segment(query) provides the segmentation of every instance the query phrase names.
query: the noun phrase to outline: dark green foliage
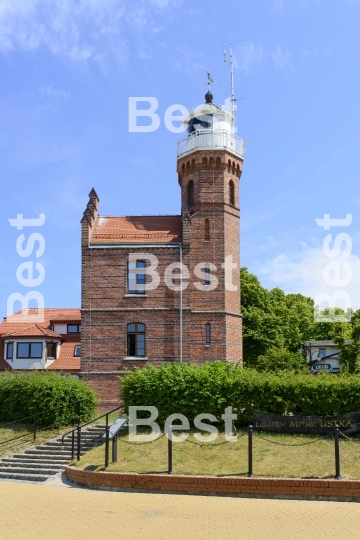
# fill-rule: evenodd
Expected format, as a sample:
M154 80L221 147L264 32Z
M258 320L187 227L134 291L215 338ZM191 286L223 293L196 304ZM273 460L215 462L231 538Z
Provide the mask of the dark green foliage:
M268 349L264 355L259 356L254 364L254 368L258 371L269 371L273 372L286 371L290 371L298 373L308 371L308 368L305 356L296 352L291 352L287 349L283 348L277 348L273 347Z
M351 325L348 323L337 323L337 330L333 338L340 351L339 360L341 367L341 371L344 373L360 373L360 367L359 362L360 356L360 309L352 313Z
M72 424L76 420L78 412L78 403L80 400L80 414L82 423L88 421L93 414L96 404L96 397L94 391L85 383L69 376L63 376L53 373L45 373L33 372L29 373L6 373L0 376L0 422L3 423L20 419L45 410L50 411L37 417L37 424L44 426L54 426L58 427Z
M243 317L243 337L244 365L248 367L256 367L258 357L265 354L269 348L287 349L295 353L306 341L321 340L336 340L336 336L350 337L351 329L355 324L326 322L314 322L314 300L299 294L286 294L279 288L268 290L262 287L257 277L249 272L246 268L241 268L241 309ZM343 312L337 308L334 313L339 314ZM352 359L347 362L353 367ZM352 358L356 353L352 351ZM322 313L327 314L328 309ZM346 352L343 358L345 360Z
M286 412L301 415L333 415L360 410L360 375L344 376L297 374L290 372L273 373L269 372L261 372L222 362L214 362L198 366L191 364L166 364L159 368L149 367L129 373L121 381L121 389L126 412L129 406L156 406L160 412L158 420L161 424L171 413L183 413L191 422L198 413L213 413L219 420L227 406L231 406L238 415L238 424L244 426L250 424L254 410L282 414Z
M258 357L263 354L270 348L275 347L281 349L285 348L294 353L306 340L320 338L317 334L317 328L313 321L314 317L313 311L314 303L312 299L305 297L300 294L285 294L279 287L270 291L262 287L257 277L249 272L246 268L241 268L241 309L243 317L243 344L245 365L249 367L255 367Z

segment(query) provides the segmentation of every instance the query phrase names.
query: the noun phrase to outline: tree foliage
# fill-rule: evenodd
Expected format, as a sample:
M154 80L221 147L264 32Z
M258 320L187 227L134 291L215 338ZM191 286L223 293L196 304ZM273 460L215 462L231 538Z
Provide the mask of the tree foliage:
M279 348L273 347L268 349L264 355L260 355L255 363L254 368L258 371L270 371L274 372L289 371L297 373L306 372L308 368L304 355L297 352L292 352L285 348Z
M296 352L305 340L318 338L317 329L313 320L314 301L300 294L285 294L279 287L269 291L262 287L257 277L249 272L245 267L241 269L241 306L243 318L243 338L244 358L246 366L255 366L258 357L265 354L269 348L287 349L291 352Z
M325 340L333 340L339 347L341 351L340 358L345 370L353 373L356 369L356 359L360 357L360 346L358 342L360 333L360 311L353 313L352 323L324 321L320 322L314 322L314 300L299 294L286 294L279 288L268 290L262 287L257 277L245 268L241 268L241 306L243 318L243 341L244 363L247 367L259 367L259 357L264 356L269 362L271 356L267 355L267 350L276 348L281 352L285 349L291 353L295 353L306 341ZM354 340L350 347L346 342L349 338ZM340 309L336 308L335 314L343 313ZM279 352L277 359L284 353ZM322 314L327 314L329 310L325 310ZM273 358L275 363L274 353L271 353Z

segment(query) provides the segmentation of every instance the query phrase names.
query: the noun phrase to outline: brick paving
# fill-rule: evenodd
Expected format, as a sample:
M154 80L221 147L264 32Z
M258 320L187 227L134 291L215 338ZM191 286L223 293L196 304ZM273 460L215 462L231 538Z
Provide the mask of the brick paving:
M0 496L2 503L2 512L0 524L0 539L30 540L67 539L87 540L109 538L132 540L143 539L195 539L199 540L226 539L289 539L340 540L360 538L360 505L356 503L304 501L180 495L170 495L98 491L67 486L58 481L51 484L30 484L0 481Z

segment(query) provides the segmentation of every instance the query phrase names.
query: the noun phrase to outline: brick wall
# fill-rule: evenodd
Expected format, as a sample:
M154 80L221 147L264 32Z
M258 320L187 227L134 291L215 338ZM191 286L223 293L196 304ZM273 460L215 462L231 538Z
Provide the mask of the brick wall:
M267 498L320 499L354 501L360 501L360 481L307 479L256 478L195 476L185 476L150 474L124 473L97 472L87 471L67 466L65 470L66 475L70 481L83 485L106 488L123 490L167 492L172 493L189 493L237 496L262 497Z
M179 182L181 187L181 208L183 219L183 262L190 270L190 284L183 293L183 361L201 363L205 361L219 360L242 361L239 276L239 183L243 162L225 151L195 151L190 158L178 159ZM143 366L147 362L158 365L165 361L180 361L180 336L179 329L180 311L179 292L169 290L164 281L164 273L169 264L179 261L180 252L178 247L149 248L149 252L155 254L159 261L158 272L161 278L159 287L143 296L134 297L127 294L127 262L130 253L146 252L146 249L90 248L91 235L98 216L98 197L93 189L82 221L82 350L81 369L82 375L96 390L102 403L113 404L118 402L117 376L135 366ZM140 322L146 325L146 358L137 360L127 359L127 323ZM214 263L216 271L210 270L220 281L214 290L198 290L193 283L204 281L195 276L194 271L197 263ZM224 272L222 265L229 254L237 266L233 274L234 291L226 290ZM189 181L194 182L195 201L192 207L188 208L187 192ZM211 324L211 345L206 346L205 333L206 324ZM234 183L234 204L230 204L229 181ZM209 222L209 239L205 238L205 219Z

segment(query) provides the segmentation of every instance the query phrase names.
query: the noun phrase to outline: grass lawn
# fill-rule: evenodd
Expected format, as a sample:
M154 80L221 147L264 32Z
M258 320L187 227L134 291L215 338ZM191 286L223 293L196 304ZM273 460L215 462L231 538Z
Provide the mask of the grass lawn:
M288 447L272 444L253 435L253 476L323 478L332 478L335 474L334 451L334 442L332 438L327 439L303 446ZM238 441L219 445L217 444L226 440L221 433L216 441L199 446L187 442L173 443L173 474L188 475L230 475L247 476L247 449L248 441L247 436L239 438L244 432L238 431ZM167 438L163 437L149 444L126 444L129 435L123 433L118 442L118 462L109 464L108 471L148 473L167 473ZM360 478L360 444L340 440L341 473L342 477L352 479ZM104 464L105 446L103 445L86 453L79 462L74 462L74 466L88 470L101 471L105 470ZM293 435L263 433L262 436L274 442L285 444L299 444L317 440L319 436ZM188 440L197 441L191 434ZM109 457L111 463L111 442Z

